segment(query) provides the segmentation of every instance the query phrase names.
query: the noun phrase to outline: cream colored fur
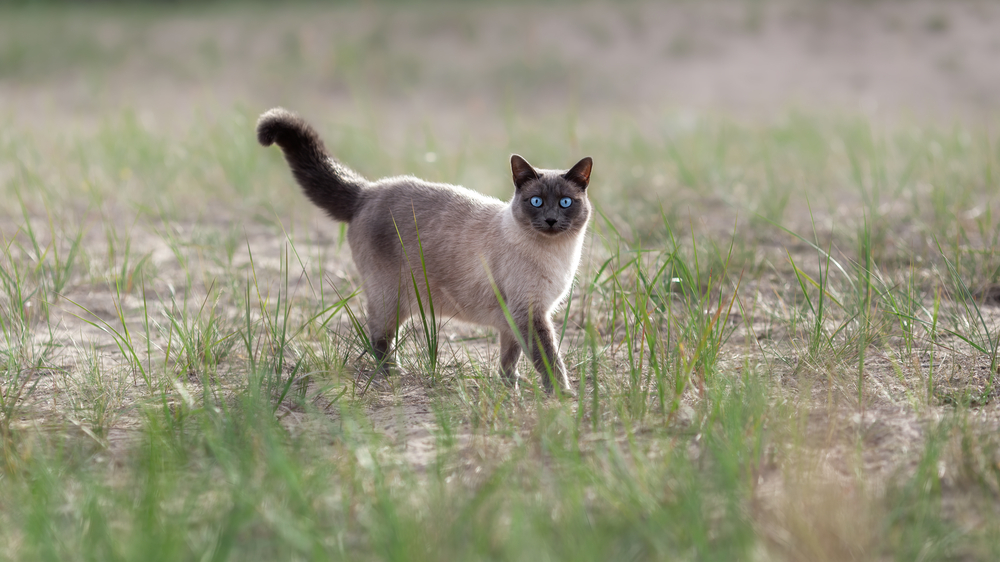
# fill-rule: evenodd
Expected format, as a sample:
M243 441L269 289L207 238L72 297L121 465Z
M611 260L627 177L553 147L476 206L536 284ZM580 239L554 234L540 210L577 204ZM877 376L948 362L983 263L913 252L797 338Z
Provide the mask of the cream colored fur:
M565 390L569 388L567 373L558 351L550 316L570 290L580 259L591 208L586 195L592 161L587 157L567 172L535 169L517 155L511 157L515 191L512 200L504 202L461 187L427 182L413 177L397 177L368 182L328 156L319 138L307 124L285 110L271 110L258 121L258 136L262 144L278 143L298 180L309 197L338 220L349 220L348 239L352 255L361 275L367 299L367 322L374 355L382 371L400 323L419 312L418 298L427 312L431 301L439 321L448 317L497 328L501 338L501 374L512 384L519 378L515 366L523 348L541 375L544 388L551 389L553 381ZM571 200L571 206L564 208L556 202ZM545 201L536 208L531 201Z
M354 259L361 273L368 300L369 331L375 339L393 334L397 320L397 301L401 307L398 317L405 319L419 311L412 285L415 278L425 310L428 306L424 269L431 289L431 300L438 315L495 327L512 346L517 340L496 295L499 290L520 332L526 337L529 315L547 323L553 311L568 293L580 260L584 238L582 228L571 234L553 237L526 228L515 220L510 204L460 187L437 184L433 194L423 191L409 196L411 182L392 178L373 185L370 194L381 204L366 205L350 224L348 239ZM402 238L405 253L403 261L394 255L387 255L374 243L376 230L386 228L383 213L386 208L395 222L392 234ZM557 357L553 368L560 383L568 386L565 371ZM517 378L516 370L503 373L510 378ZM441 209L430 202L446 204L447 208ZM423 251L423 265L420 256L420 247ZM525 342L530 347L538 344Z

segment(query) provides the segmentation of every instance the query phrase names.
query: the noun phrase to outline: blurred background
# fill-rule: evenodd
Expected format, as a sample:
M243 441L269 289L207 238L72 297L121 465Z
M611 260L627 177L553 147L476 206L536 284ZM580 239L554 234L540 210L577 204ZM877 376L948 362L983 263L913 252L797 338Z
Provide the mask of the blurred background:
M780 155L804 149L818 165L845 146L870 146L869 125L895 131L958 125L988 134L1000 97L1000 4L981 0L933 1L766 0L574 2L347 1L343 2L65 2L39 0L0 3L0 120L17 164L42 175L45 186L66 185L68 197L77 192L80 178L109 190L95 197L107 205L116 189L148 207L182 210L171 218L219 218L211 205L181 206L187 195L285 211L301 202L274 191L287 177L276 154L263 154L251 136L256 115L277 104L297 111L317 126L334 154L370 178L403 173L464 185L504 198L509 196L507 154L518 151L539 167L567 167L585 153L596 158L594 198L606 212L622 216L650 215L646 232L660 232L658 207L671 215L712 215L718 234L731 233L736 215L808 218L801 189L814 188L813 201L827 198L830 208L862 204L853 189L824 173L795 173L803 160ZM76 154L90 154L89 161L58 175L45 161L83 162ZM14 177L14 162L0 161L0 180ZM143 193L172 194L153 203Z
M133 109L146 127L189 127L237 105L254 114L279 103L311 117L374 126L389 138L427 126L453 143L468 135L503 135L511 120L576 115L580 126L601 128L608 121L625 119L652 126L665 117L683 121L711 111L748 119L770 119L790 109L850 112L891 119L914 116L946 122L954 120L976 123L995 115L1000 91L1000 4L979 0L939 1L722 0L705 2L419 2L415 1L301 2L89 2L4 1L0 11L0 119L33 128L91 127L107 112Z

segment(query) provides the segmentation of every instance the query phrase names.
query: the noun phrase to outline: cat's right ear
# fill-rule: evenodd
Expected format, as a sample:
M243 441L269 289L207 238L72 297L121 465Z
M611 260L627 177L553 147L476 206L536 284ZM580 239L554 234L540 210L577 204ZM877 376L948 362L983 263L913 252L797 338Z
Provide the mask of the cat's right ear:
M527 182L539 177L535 169L523 158L516 154L513 154L510 161L513 179L516 189L520 189Z

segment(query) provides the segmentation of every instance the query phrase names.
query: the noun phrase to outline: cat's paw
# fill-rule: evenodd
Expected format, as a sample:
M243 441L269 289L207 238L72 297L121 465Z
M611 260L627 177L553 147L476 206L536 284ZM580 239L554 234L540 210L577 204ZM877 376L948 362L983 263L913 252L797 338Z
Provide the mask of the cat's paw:
M373 388L377 390L392 390L392 382L389 369L384 365L381 368L360 370L355 380L355 385L360 395L364 394L368 389Z
M572 387L567 385L568 386L561 387L555 392L556 396L560 398L576 399L578 395L576 390Z

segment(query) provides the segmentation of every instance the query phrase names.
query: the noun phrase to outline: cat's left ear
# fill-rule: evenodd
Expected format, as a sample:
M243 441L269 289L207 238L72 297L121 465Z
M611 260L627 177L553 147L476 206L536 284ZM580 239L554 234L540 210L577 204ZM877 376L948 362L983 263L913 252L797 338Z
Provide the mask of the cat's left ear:
M563 175L564 178L576 184L582 189L586 189L589 183L592 167L592 160L589 156L582 159Z

